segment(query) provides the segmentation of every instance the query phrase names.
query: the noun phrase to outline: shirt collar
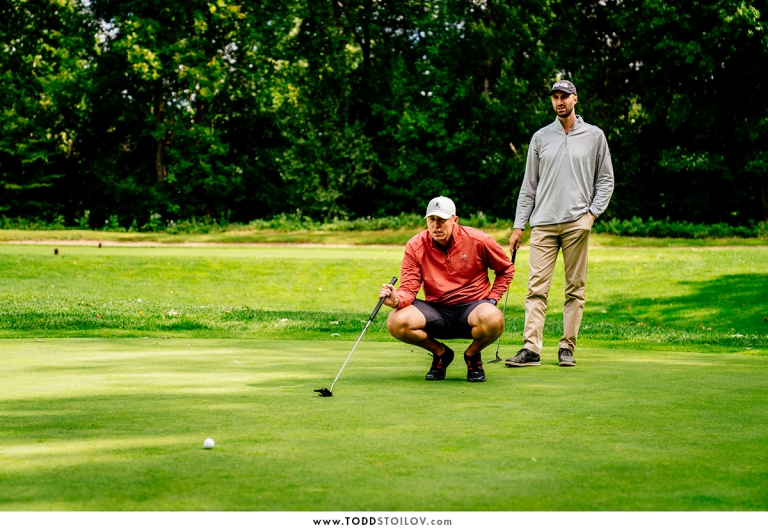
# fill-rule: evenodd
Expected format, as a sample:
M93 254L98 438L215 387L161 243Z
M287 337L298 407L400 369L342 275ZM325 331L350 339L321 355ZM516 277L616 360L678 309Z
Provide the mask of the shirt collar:
M584 123L583 120L580 115L576 115L576 117L574 125L570 132L571 132L579 128ZM556 117L554 121L559 129L559 130L564 131L564 129L561 121Z

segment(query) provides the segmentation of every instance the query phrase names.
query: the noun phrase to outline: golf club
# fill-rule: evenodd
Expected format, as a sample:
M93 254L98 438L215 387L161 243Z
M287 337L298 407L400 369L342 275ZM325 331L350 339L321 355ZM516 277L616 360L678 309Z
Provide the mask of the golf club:
M372 321L373 321L384 302L385 298L381 297L378 302L363 330L352 349L333 382L330 389L326 388L315 389L314 392L318 392L321 397L332 397L333 395L332 391L335 384L352 355ZM397 277L393 277L390 283L393 287L397 281Z
M488 361L488 363L497 363L502 360L499 355L499 350L501 338L500 335L498 342L497 341L496 355L495 359ZM506 292L505 299L502 313L504 317L505 314L506 307L509 291L509 287ZM514 266L515 261L517 248L513 250L511 261Z

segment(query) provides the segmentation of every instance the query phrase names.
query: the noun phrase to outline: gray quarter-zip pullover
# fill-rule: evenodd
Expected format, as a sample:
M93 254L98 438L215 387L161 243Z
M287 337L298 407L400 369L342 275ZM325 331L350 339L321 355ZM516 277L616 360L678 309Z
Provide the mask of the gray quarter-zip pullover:
M604 133L598 127L586 124L578 114L574 126L566 136L560 119L534 133L529 147L525 173L517 204L514 228L524 229L527 221L533 227L574 221L590 210L596 217L604 212L608 205L614 188L614 177L610 153Z

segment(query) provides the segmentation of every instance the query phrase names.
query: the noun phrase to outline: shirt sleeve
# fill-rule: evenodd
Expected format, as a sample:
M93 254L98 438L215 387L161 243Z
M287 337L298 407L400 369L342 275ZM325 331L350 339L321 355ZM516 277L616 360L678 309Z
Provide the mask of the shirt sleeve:
M396 294L399 301L398 305L396 309L401 309L411 305L421 287L423 280L423 275L421 267L418 261L414 255L410 246L407 246L405 252L401 266L401 279L400 288L397 289Z
M535 205L535 200L539 177L539 134L537 133L532 138L528 151L526 166L523 182L519 193L514 224L513 228L518 229L524 229L531 215Z
M594 196L592 203L588 208L596 217L603 213L607 208L614 189L614 175L611 157L605 135L600 131L598 147L596 154Z
M501 299L511 283L514 276L515 269L510 259L502 248L489 234L484 240L485 250L485 257L487 266L493 270L495 274L495 279L489 297L497 301Z

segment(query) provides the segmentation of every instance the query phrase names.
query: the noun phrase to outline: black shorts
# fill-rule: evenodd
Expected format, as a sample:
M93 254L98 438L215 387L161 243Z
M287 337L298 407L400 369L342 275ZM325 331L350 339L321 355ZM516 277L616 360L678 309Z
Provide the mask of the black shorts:
M468 317L475 307L483 303L492 303L487 299L452 305L447 305L436 303L430 303L417 299L411 304L416 308L426 317L426 325L424 330L431 339L472 339L471 327L468 322Z

